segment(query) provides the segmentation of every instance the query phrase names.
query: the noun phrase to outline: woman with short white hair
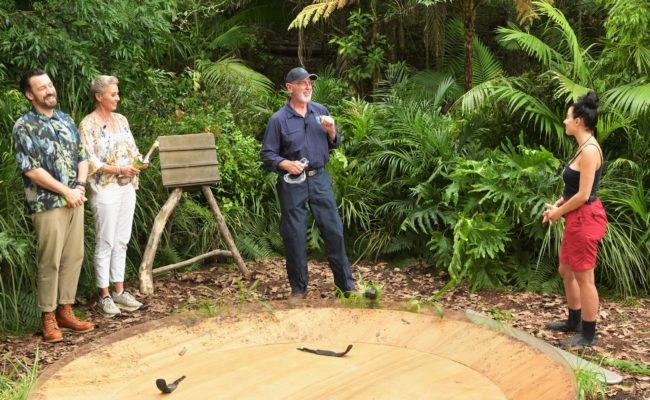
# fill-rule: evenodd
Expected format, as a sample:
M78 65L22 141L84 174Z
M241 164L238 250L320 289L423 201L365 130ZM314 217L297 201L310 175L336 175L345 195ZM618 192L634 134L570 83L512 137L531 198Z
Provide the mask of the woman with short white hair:
M138 163L138 169L134 163L142 157L137 147L127 120L123 115L115 112L120 101L118 85L118 79L112 76L103 75L96 78L91 85L91 90L96 106L95 110L83 119L79 127L81 137L89 156L89 195L91 208L95 219L96 243L94 258L96 281L100 294L98 309L103 315L110 317L121 313L121 310L134 311L143 305L124 289L124 279L127 247L130 240L140 170L147 168L147 164ZM109 292L109 284L113 285L113 293Z

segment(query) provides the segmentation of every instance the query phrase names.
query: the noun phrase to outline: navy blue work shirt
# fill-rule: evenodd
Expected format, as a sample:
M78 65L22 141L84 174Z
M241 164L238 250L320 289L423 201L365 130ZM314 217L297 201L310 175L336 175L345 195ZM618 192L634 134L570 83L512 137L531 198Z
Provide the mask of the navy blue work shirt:
M305 117L296 112L288 103L275 113L270 119L267 126L260 155L265 166L271 171L279 172L278 165L282 160L297 161L306 157L309 161L309 169L323 168L329 159L329 150L336 147L340 144L340 136L338 130L334 141L330 140L326 130L320 123L320 115L330 115L326 107L316 102L308 102Z

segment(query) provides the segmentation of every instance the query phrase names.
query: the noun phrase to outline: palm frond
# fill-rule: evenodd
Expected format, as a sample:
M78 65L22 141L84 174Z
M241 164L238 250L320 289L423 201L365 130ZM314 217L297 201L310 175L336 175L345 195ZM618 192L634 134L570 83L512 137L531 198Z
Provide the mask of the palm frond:
M473 85L477 85L503 76L503 70L499 62L487 46L475 37L474 42Z
M240 4L241 8L224 23L235 25L249 26L258 25L276 27L283 30L291 21L291 17L294 7L294 3L283 0L256 0L246 5Z
M552 77L552 79L558 83L558 88L556 92L557 97L562 98L568 103L576 101L580 97L585 95L590 89L576 82L562 73L555 71L548 71Z
M249 43L252 35L245 27L237 25L228 29L227 31L220 34L209 43L208 48L213 49L221 48L230 50L245 47Z
M496 91L504 87L510 87L510 82L501 78L496 78L482 83L473 87L459 98L451 108L455 108L459 107L463 113L467 113L479 110L489 101L493 101L493 96Z
M386 103L389 103L393 101L398 101L411 89L407 87L408 80L411 73L410 69L403 61L398 63L390 64L384 73L384 78L379 81L373 93L373 97Z
M544 1L534 1L536 9L553 21L558 28L568 48L571 57L572 65L571 67L572 77L577 78L582 82L588 82L591 75L585 60L586 52L582 49L573 29L561 11L548 2Z
M563 72L568 70L562 54L555 50L547 43L543 40L529 33L521 31L518 27L511 25L510 29L502 27L497 30L497 41L506 48L513 49L519 48L539 61L545 68L556 68Z
M597 125L597 136L600 141L605 141L613 133L619 130L626 132L633 123L633 119L625 116L622 114L614 110L603 114L599 117Z
M633 225L618 221L610 216L606 235L602 241L602 245L599 248L599 267L597 270L604 278L608 283L615 287L618 292L627 295L633 295L638 293L640 289L646 289L649 287L647 278L645 272L648 261L647 255L643 253L641 248L630 233L630 229L635 229Z
M197 63L197 68L201 73L202 82L208 86L226 88L235 93L243 91L248 92L254 95L265 97L272 93L273 83L265 76L247 67L241 60L231 57L227 57L214 62L200 59Z
M438 106L442 104L446 101L454 101L460 97L463 93L463 89L450 74L429 70L416 72L410 80L412 84L412 93L414 98L427 99L431 99L434 105ZM433 93L433 99L430 98Z
M630 57L633 59L639 73L646 75L650 74L650 47L647 47L640 43L629 49L629 53L633 56Z
M622 85L609 90L602 94L602 97L609 105L626 113L633 117L639 117L647 113L650 105L650 83L646 83L641 81L625 85Z
M371 104L361 99L343 100L344 116L342 121L346 127L345 131L357 141L363 140L372 130L376 124L376 120L378 116L377 108L372 106Z
M513 87L502 86L494 92L500 101L505 101L512 113L521 112L521 120L527 120L535 124L543 132L548 135L555 134L561 137L563 136L564 129L562 121L557 112L551 109L541 100L517 88Z
M454 17L446 24L444 46L444 71L455 77L461 77L461 81L464 74L464 53L457 50L463 48L464 44L464 32L463 21L458 17Z

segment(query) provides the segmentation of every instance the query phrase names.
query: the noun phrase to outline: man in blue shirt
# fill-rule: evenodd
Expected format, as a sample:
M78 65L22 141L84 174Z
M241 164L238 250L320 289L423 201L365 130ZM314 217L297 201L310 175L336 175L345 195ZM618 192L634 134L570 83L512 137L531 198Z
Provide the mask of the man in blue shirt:
M49 76L41 69L33 69L26 72L20 80L20 90L32 104L32 109L16 121L13 130L14 153L23 179L26 208L31 217L38 241L38 271L37 275L38 307L42 313L43 337L46 342L62 341L61 329L68 329L74 332L86 332L95 328L91 322L77 320L72 311L83 258L84 243L83 239L85 188L87 173L87 157L80 141L80 135L71 117L57 109L57 93Z
M267 168L278 174L277 187L281 209L280 232L284 242L287 272L293 298L304 298L308 287L307 248L307 231L308 225L307 205L308 203L325 244L328 261L334 276L335 286L345 295L356 290L345 248L342 222L337 209L331 178L324 168L329 158L329 150L338 146L341 140L333 119L323 105L311 101L312 84L318 76L308 73L304 68L296 67L287 74L285 82L290 98L286 105L273 115L268 122L261 152L261 159Z

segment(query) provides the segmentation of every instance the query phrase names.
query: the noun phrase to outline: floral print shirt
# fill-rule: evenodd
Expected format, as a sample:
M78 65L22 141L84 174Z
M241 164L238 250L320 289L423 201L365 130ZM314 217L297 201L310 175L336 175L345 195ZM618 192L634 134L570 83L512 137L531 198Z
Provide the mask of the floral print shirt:
M55 109L51 118L33 108L17 120L13 128L13 134L14 150L19 169L22 174L26 209L28 213L36 213L65 206L66 202L64 196L39 186L28 178L24 173L35 169L43 168L55 179L74 189L77 176L78 164L88 158L80 141L80 135L71 116Z
M92 112L84 118L79 126L82 141L88 153L89 161L89 178L90 189L95 193L110 184L118 182L118 175L112 174L103 174L103 165L111 165L121 167L131 166L135 160L142 158L134 139L127 120L122 114L112 113L118 132L108 131L105 123ZM138 177L134 176L131 181L134 187L138 189Z

